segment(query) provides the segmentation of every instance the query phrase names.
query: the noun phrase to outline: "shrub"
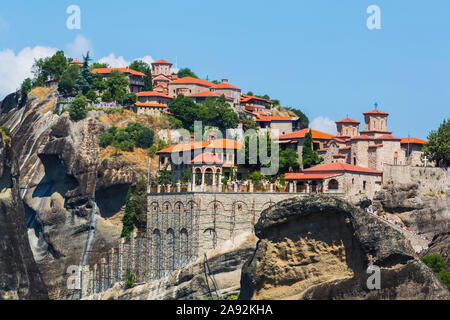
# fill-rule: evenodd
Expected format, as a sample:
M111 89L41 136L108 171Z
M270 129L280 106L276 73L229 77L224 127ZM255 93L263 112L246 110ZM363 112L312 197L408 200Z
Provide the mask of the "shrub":
M448 268L446 263L442 256L438 254L429 254L422 257L422 261L431 269L434 271L432 272L438 273Z
M87 114L87 110L86 109L87 103L86 99L83 95L79 94L74 98L74 99L71 104L69 111L70 116L72 120L77 121L81 120L85 118Z
M150 147L148 153L148 154L150 157L154 157L156 155L157 149L156 145L154 145Z
M129 269L127 269L126 274L125 284L127 289L132 288L135 286L136 282L135 276L134 276L133 272Z

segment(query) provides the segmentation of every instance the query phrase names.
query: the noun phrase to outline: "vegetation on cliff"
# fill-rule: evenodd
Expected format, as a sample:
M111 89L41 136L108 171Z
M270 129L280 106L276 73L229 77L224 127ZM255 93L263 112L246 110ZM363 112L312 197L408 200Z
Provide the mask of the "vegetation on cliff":
M450 291L450 270L446 262L443 257L438 254L429 254L422 257L422 261L432 270L447 287Z
M121 236L125 238L130 239L132 233L135 227L141 228L145 225L147 217L146 218L147 188L147 180L143 178L136 183L136 186L131 186L128 191L126 201L125 213L122 219L123 226Z
M154 132L150 129L146 127L143 123L139 122L129 122L125 129L119 129L114 125L109 128L106 133L100 136L99 142L101 147L105 148L110 145L117 149L124 151L133 151L135 147L147 149L153 145L154 137Z
M437 130L431 131L427 138L429 142L424 145L423 150L424 156L427 156L430 161L435 161L437 165L442 166L450 166L450 119L444 119L443 123L440 126Z

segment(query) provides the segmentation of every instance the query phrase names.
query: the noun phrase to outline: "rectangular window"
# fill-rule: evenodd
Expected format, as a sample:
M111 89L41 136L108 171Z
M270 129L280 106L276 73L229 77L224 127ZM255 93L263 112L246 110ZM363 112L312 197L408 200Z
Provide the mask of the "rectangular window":
M363 190L366 190L366 181L363 181Z

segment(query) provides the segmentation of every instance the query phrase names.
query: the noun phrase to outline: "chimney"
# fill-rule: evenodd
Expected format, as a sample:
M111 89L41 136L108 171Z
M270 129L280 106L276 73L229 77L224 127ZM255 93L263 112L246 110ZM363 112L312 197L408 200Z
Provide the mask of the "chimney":
M228 83L228 79L224 78L223 80L222 78L222 83Z

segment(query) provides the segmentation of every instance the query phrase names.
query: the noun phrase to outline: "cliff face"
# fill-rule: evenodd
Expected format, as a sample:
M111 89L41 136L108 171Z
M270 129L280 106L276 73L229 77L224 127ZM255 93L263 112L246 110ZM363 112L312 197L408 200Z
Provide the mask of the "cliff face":
M445 195L435 196L427 196L420 193L419 186L415 183L409 184L388 184L384 185L382 190L376 194L373 200L373 204L374 208L383 213L390 215L395 219L399 219L403 224L412 229L431 238L439 234L448 232L450 229L450 197Z
M31 299L35 300L48 298L47 291L38 268L36 264L28 241L24 207L19 195L19 189L18 182L19 174L16 160L14 157L9 138L4 138L0 133L0 300L7 299Z
M98 261L100 253L118 245L121 228L119 214L125 202L126 192L129 186L145 173L132 163L120 164L120 159L109 159L101 160L98 138L105 130L105 124L99 121L95 114L89 114L87 118L78 122L71 121L67 112L60 116L53 113L57 97L56 89L38 88L30 93L27 104L20 108L13 105L13 98L0 116L0 125L10 129L15 153L18 159L20 174L18 181L20 188L20 195L23 200L27 217L28 236L34 256L48 288L50 299L69 299L73 293L66 288L67 275L66 271L69 266ZM112 221L113 216L118 217Z
M450 299L447 288L437 278L419 259L403 234L393 228L387 223L365 213L360 209L340 199L322 196L315 196L307 199L295 198L281 202L263 212L255 228L256 236L260 239L253 256L244 265L242 273L240 299ZM369 290L366 283L369 276L367 269L372 263L381 269L380 283L381 290Z

